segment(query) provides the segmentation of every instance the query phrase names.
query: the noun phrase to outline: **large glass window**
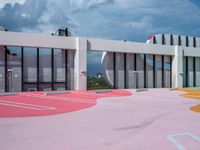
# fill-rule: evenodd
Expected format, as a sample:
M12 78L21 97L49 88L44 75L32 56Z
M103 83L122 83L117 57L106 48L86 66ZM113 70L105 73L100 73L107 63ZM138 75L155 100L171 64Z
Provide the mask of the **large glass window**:
M138 84L137 82L138 86L137 88L144 88L144 54L138 54L136 55L137 61L136 65L137 63L136 68L138 69L136 69L138 72L138 77L137 79L138 81L137 80Z
M51 82L52 80L52 72L51 68L52 64L51 53L51 49L47 49L41 48L39 50L39 81L42 82Z
M21 47L7 47L7 91L12 92L16 92L21 91L22 84L21 79L22 79L21 64Z
M24 78L24 82L37 82L37 49L35 48L29 48L25 47L24 50L24 74L23 72Z
M155 62L156 60L155 65L155 70L156 68L155 73L156 87L157 88L161 88L162 86L162 56L160 55L156 55L155 58Z
M169 88L170 86L170 80L171 82L170 78L171 74L170 68L171 70L171 66L170 57L172 56L164 56L164 87L165 87Z
M0 92L5 92L5 48L2 46L0 46Z
M124 81L125 83L124 78L124 54L122 53L116 53L116 73L115 71L116 75L116 79L117 81L116 88L120 88L118 89L123 88L124 88Z
M54 72L53 71L54 77L54 82L65 82L66 71L65 67L66 68L65 64L66 62L65 51L60 49L54 49Z
M153 88L153 55L148 55L150 54L146 55L146 77L147 87L149 88Z
M67 84L67 89L74 89L74 64L75 66L74 62L75 56L75 52L72 50L68 50L67 53L67 75L68 73L67 78L67 82L66 80Z

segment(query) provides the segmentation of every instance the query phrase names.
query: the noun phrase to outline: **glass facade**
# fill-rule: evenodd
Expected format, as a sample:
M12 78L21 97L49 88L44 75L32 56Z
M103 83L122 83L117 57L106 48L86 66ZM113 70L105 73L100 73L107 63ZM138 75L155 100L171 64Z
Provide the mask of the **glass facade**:
M8 92L29 91L58 90L73 89L73 83L68 81L74 81L74 56L74 52L69 50L56 49L46 48L41 48L19 47L10 47L12 46L4 47L0 46L0 92Z
M52 50L50 49L46 49L43 48L39 49L39 65L40 63L39 68L39 81L40 83L47 82L51 82L52 78L52 58L51 53L52 55Z
M65 82L66 78L65 79L66 74L65 76L66 70L66 64L65 66L66 62L65 51L60 49L55 49L54 52L54 62L53 60L54 69L53 73L54 79L53 78L54 82Z
M146 73L147 87L149 88L153 88L153 55L148 55L150 54L146 55Z
M36 83L37 81L37 48L30 48L24 47L23 54L24 52L23 63L23 78L24 82L32 83Z
M7 46L9 47L0 47L0 92L36 91L49 90L58 90L73 89L74 85L74 59L75 55L74 51L58 49L44 48L16 47ZM107 66L106 72L111 78L108 80L113 82L113 88L154 88L171 87L171 62L173 57L169 56L142 54L110 53L109 57L107 58L110 63ZM192 58L190 58L186 61L184 57L184 63L188 62L185 69L191 72L193 71L192 65L194 62ZM195 74L189 73L184 76L185 83L188 82L192 85L192 78ZM138 74L137 81L135 79L135 70ZM110 85L108 82L104 84Z
M5 92L5 48L1 46L0 47L0 92Z
M127 83L127 88L170 88L172 84L171 85L172 77L172 56L162 55L142 54L131 54L127 53L125 57L120 56L120 59L116 57L118 56L119 58L119 54L115 53L116 58L114 59L113 59L108 58L111 56L110 53L106 59L110 59L107 62L107 68L106 72L110 71L109 70L109 65L115 64L113 68L113 74L115 71L115 75L107 75L109 76L108 80L114 78L117 80L114 83L113 87L118 88L122 88L126 87L119 87L118 84L121 83ZM121 74L119 79L119 70ZM135 73L136 70L136 75Z
M13 92L17 92L21 91L22 84L21 79L22 81L22 72L21 55L21 48L17 47L7 47L6 51L7 63L7 76L6 91Z

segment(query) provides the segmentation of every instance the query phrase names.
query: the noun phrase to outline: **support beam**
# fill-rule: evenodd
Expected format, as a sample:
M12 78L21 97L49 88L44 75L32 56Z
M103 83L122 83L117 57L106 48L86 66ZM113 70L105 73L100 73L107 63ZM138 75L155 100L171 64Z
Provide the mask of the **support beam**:
M65 56L65 89L68 90L68 52L66 49L64 54Z
M153 55L153 88L156 88L156 80L155 73L156 75L155 71L156 73L156 68L155 64L156 60L155 59L155 55Z
M39 67L40 69L39 64L39 48L37 48L37 91L39 91L39 78L40 70Z
M174 48L175 54L172 61L172 87L175 88L182 88L183 86L183 49L181 47L175 46L175 50Z
M124 88L127 89L127 53L124 53Z
M25 48L21 47L21 89L23 92L24 88L24 49Z
M113 89L116 89L117 87L116 82L117 84L116 79L116 72L117 74L116 69L116 54L117 53L113 52Z
M85 38L81 38L77 37L76 41L76 45L75 62L75 81L74 79L75 90L86 90L87 88L87 48L88 50L87 45L88 45L87 43L87 39Z

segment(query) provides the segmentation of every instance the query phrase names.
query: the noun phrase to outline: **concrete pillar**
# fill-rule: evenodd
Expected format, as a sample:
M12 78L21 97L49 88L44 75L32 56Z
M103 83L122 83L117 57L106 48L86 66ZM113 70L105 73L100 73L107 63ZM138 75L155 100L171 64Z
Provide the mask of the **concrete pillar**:
M172 61L172 87L175 88L182 88L183 86L183 49L181 47L175 46L175 50L174 48L175 54Z
M74 86L75 90L86 90L87 88L87 39L85 38L81 38L77 37L76 41L76 45L75 60L75 64L74 71L75 75L74 82Z

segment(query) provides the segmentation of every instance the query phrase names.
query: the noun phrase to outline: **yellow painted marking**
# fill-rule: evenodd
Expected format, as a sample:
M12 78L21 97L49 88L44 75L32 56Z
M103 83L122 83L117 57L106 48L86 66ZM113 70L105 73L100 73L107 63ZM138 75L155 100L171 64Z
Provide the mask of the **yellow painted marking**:
M189 98L197 99L200 100L200 90L185 88L180 89L178 90L181 91L188 92L186 94L182 94L181 96ZM200 104L197 105L190 108L191 111L192 109L192 111L200 113Z

